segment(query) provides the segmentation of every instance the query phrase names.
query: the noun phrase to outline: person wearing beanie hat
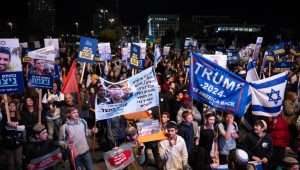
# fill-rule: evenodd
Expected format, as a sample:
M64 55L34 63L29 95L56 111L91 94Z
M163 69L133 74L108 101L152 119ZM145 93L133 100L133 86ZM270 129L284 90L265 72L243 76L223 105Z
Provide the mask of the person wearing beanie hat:
M164 162L163 167L164 170L175 169L177 170L182 169L189 167L188 162L188 154L185 142L183 138L181 136L177 135L177 127L178 129L176 122L172 121L169 121L167 125L167 136L168 138L159 142L158 147L160 157L163 162Z
M266 121L262 120L257 120L254 125L254 132L247 134L247 135L243 141L241 141L241 148L245 150L248 154L249 155L249 159L253 161L257 161L262 163L264 169L270 169L269 165L270 165L273 147L271 138L266 132L267 128L267 124Z
M31 138L29 143L25 146L24 151L25 158L25 162L27 169L35 168L34 167L34 165L33 165L31 160L41 157L55 151L59 149L59 146L54 143L53 141L48 139L48 133L46 127L42 124L38 123L34 125L33 130L34 135L33 138ZM58 158L61 159L62 157L61 153L59 151L58 156ZM55 165L49 165L51 166L46 168L54 167L56 165L54 164Z

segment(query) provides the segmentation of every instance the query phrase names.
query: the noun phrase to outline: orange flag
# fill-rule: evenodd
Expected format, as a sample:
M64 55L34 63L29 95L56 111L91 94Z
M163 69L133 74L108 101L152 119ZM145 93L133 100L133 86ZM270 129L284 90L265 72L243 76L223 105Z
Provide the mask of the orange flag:
M64 80L62 89L62 93L66 94L67 93L78 93L79 96L79 90L78 83L76 77L77 75L76 60L74 60L69 71L67 76Z

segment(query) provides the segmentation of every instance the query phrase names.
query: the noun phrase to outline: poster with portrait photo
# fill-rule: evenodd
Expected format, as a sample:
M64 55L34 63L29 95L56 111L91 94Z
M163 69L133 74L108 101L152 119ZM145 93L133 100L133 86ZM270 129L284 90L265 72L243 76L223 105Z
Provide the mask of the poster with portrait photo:
M125 80L116 83L110 82L101 78L98 85L96 99L95 108L96 116L96 120L102 120L111 118L131 113L145 111L151 108L155 107L159 105L158 85L156 77L154 73L154 69L151 67Z
M22 70L21 55L21 49L19 45L19 40L17 39L0 39L0 94L21 93L24 91L24 86Z
M38 88L42 88L51 89L53 85L53 78L55 70L54 68L55 62L54 64L54 59L56 55L54 52L54 47L52 46L48 46L50 47L47 47L29 52L28 55L32 60L30 61L29 66L28 86Z

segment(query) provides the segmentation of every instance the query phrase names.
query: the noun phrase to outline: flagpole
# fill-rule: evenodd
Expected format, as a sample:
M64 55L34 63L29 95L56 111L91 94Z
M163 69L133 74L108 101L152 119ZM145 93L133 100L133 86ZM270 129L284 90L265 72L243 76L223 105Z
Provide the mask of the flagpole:
M86 65L86 63L84 63L83 66L82 74L81 75L80 84L82 84L83 79Z
M37 89L39 98L39 103L38 107L39 105L38 110L38 124L42 124L41 118L42 110L42 89Z
M271 75L271 62L269 62L269 78Z
M10 123L11 121L10 113L9 109L8 102L7 94L4 94L3 97L4 97L5 107L7 119L7 122Z

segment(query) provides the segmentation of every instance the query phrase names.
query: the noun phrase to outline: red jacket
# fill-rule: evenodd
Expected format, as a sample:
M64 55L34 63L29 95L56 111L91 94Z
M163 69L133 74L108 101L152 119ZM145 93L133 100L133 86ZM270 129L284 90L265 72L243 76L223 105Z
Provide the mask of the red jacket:
M289 145L290 139L289 129L287 121L280 115L277 119L277 122L272 124L271 130L271 134L272 142L273 146L282 147L287 147Z

